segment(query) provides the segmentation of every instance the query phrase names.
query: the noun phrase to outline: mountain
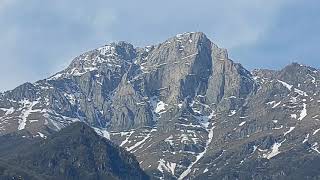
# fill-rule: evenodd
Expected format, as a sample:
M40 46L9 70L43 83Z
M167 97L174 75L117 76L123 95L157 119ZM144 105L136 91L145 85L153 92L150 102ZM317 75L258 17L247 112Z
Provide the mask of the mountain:
M133 155L118 147L104 138L96 134L94 130L84 123L76 122L43 140L43 139L31 136L27 133L22 134L20 133L10 134L0 137L1 146L0 163L0 179L7 179L73 179L77 180L82 179L88 180L89 179L95 180L100 179L149 179L147 175L140 169L139 164Z
M319 147L320 119L319 108L320 98L319 93L320 71L314 68L294 63L280 70L257 69L251 72L247 70L240 64L233 62L228 56L227 50L220 48L212 42L201 32L179 34L159 44L140 48L125 42L112 43L85 53L75 58L67 68L51 77L34 83L27 83L0 95L0 134L26 130L34 136L45 137L76 121L84 121L95 129L97 133L124 148L135 155L141 166L151 177L158 179L283 179L287 177L310 179L319 179L320 172L317 168L320 152Z

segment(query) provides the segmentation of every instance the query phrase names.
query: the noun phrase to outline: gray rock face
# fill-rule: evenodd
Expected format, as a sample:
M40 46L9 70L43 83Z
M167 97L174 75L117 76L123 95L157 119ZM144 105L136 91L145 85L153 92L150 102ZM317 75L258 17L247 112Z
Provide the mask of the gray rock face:
M137 48L126 42L112 43L83 54L75 58L67 68L51 77L32 84L27 83L0 95L0 134L26 129L36 136L44 136L60 129L75 121L83 121L92 126L100 134L135 154L146 172L156 178L163 179L206 179L210 178L225 179L280 179L287 176L298 177L297 173L303 174L305 169L301 163L296 163L301 159L288 160L296 155L305 155L310 163L317 164L315 160L319 155L319 144L320 122L319 105L320 101L319 92L320 70L294 63L279 71L269 70L255 70L251 72L229 59L227 51L212 43L202 32L180 34L159 44L142 48ZM296 172L284 167L282 161L295 163ZM320 173L311 172L310 178L318 178Z

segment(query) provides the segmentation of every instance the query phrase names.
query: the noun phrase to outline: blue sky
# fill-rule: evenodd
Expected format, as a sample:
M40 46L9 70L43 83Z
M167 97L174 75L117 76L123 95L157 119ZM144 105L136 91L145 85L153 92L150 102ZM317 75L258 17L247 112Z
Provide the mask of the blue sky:
M143 0L134 1L126 0L111 1L107 0L56 0L52 1L34 0L0 0L0 85L0 91L11 89L24 82L32 82L46 77L66 67L74 57L86 51L114 41L125 40L137 46L143 46L161 42L170 37L182 32L199 31L205 32L210 39L221 47L227 48L232 59L243 64L247 69L262 68L278 69L292 62L298 62L319 68L320 36L320 1L314 0L230 0L226 1L210 0L163 0L159 1Z

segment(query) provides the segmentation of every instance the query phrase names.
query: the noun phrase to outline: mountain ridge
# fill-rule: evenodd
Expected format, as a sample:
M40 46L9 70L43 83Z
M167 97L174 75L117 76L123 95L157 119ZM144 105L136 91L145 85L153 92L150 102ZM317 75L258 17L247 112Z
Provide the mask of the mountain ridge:
M202 33L183 33L156 45L139 48L125 42L109 44L87 52L75 58L66 69L46 79L24 85L0 95L0 134L26 129L35 136L46 136L76 121L84 121L94 128L98 133L136 155L142 168L152 177L162 179L178 179L219 177L228 179L230 171L241 166L254 169L254 171L246 173L232 173L234 178L277 178L293 174L292 170L272 169L273 163L280 164L276 159L290 149L300 149L296 153L306 154L311 157L316 157L319 152L317 128L320 128L318 117L320 99L319 94L320 73L317 69L293 63L280 70L255 70L251 72L229 58L226 49L222 49L213 43ZM266 171L255 169L258 164L265 166ZM278 176L272 176L266 172L273 170Z
M30 136L22 136L18 134L12 134L0 137L0 140L2 145L0 158L6 165L0 164L0 175L1 179L5 178L12 179L16 178L29 179L149 179L147 175L141 170L137 161L133 155L118 147L111 142L102 137L98 136L93 129L84 123L76 122L56 133L44 139ZM20 147L12 148L17 145L15 141L19 141ZM3 145L9 147L4 149Z

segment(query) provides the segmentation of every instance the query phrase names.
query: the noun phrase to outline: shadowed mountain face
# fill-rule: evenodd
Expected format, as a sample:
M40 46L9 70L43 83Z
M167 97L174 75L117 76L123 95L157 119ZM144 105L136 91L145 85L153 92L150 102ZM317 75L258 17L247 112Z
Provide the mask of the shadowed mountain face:
M12 177L26 179L86 179L90 179L94 180L99 179L149 179L145 173L140 169L139 164L133 155L118 147L104 138L96 134L95 130L83 123L77 122L48 137L44 140L28 134L11 134L0 137L1 144L0 165L0 175L1 179L12 179Z
M279 71L269 70L255 70L251 72L229 59L226 50L220 48L209 40L203 33L184 33L171 38L162 43L144 48L137 48L126 42L112 43L83 54L75 58L67 68L51 77L32 84L27 83L0 95L0 134L26 130L34 136L45 137L76 121L84 121L95 129L98 134L107 138L135 154L142 168L152 177L162 179L206 179L210 178L229 179L280 179L288 176L318 178L319 171L307 171L304 163L317 164L317 159L320 154L319 148L320 118L319 109L320 97L319 92L320 70L294 63ZM285 163L294 163L289 170ZM300 163L302 157L306 160Z

